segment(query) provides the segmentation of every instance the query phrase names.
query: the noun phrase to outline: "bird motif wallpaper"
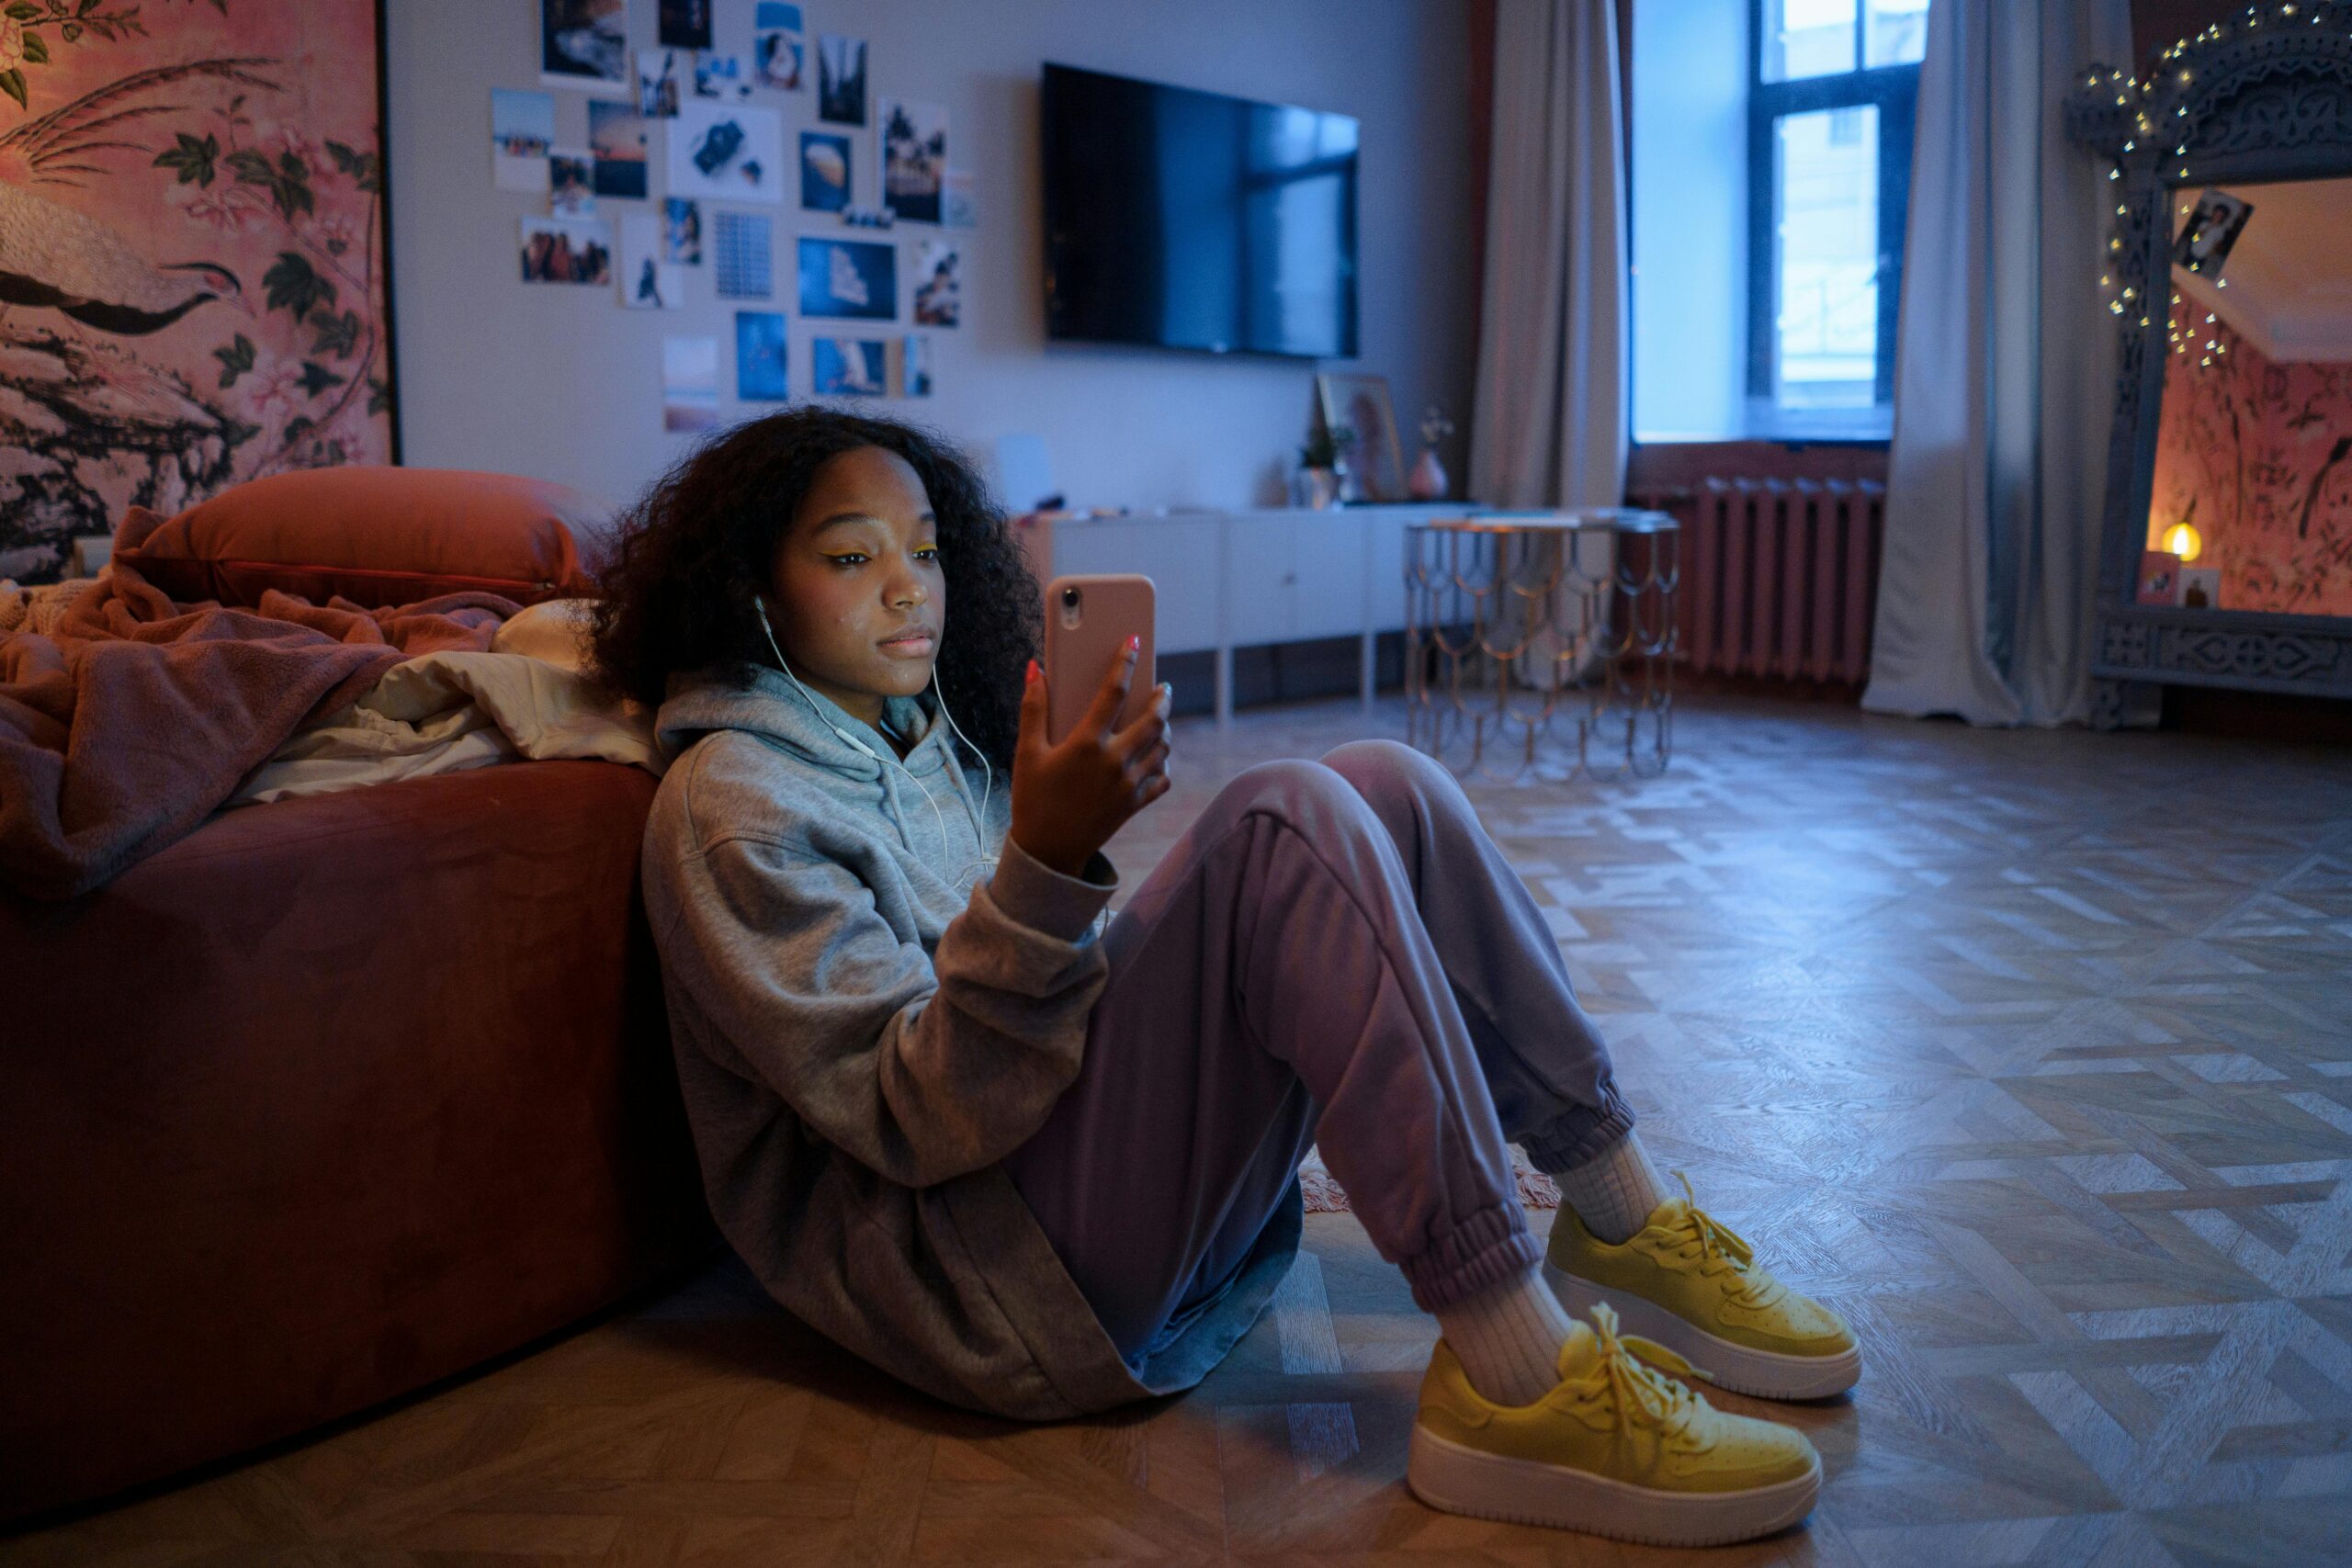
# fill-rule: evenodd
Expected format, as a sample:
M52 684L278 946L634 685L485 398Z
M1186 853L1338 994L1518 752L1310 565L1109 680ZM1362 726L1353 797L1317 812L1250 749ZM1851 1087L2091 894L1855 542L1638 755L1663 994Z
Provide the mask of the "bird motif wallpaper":
M2153 479L2147 548L2165 549L2167 532L2183 522L2203 536L2203 548L2191 564L2219 570L2217 608L2352 617L2352 360L2318 358L2275 359L2185 289L2175 304Z
M171 513L239 481L287 468L394 460L377 0L0 0L0 576L33 582L60 575L75 536L109 534L129 504Z

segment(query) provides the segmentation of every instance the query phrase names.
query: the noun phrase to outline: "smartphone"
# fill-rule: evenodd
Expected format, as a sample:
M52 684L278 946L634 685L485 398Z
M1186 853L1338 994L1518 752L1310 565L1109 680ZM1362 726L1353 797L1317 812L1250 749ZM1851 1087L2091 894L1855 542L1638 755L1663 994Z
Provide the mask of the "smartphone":
M1057 744L1079 726L1132 634L1140 637L1140 647L1125 701L1113 726L1122 729L1148 710L1153 699L1155 592L1151 579L1136 573L1059 575L1046 586L1044 664L1048 688L1047 740Z

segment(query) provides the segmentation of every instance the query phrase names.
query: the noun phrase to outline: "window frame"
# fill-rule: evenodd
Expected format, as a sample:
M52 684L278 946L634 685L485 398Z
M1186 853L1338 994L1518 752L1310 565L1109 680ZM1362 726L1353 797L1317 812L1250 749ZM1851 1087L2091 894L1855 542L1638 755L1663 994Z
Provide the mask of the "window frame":
M1868 106L1878 107L1878 289L1871 420L1891 419L1894 355L1919 70L1917 62L1873 67L1780 82L1764 81L1762 69L1771 0L1749 0L1747 121L1748 277L1748 362L1747 393L1753 437L1781 439L1777 431L1757 430L1757 415L1780 416L1774 395L1780 272L1776 120L1790 114ZM1855 59L1860 59L1864 24L1859 6L1855 22ZM1825 431L1795 439L1838 438ZM1883 434L1860 437L1883 441Z

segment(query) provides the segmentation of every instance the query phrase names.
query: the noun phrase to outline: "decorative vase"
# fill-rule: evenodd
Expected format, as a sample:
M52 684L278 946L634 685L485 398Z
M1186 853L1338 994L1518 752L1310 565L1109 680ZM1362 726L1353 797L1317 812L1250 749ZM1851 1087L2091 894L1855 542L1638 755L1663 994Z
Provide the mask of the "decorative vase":
M1444 499L1447 488L1447 475L1438 459L1433 446L1424 446L1408 479L1408 491L1414 499L1426 502Z
M1338 499L1340 485L1339 475L1330 468L1318 467L1306 467L1301 471L1303 484L1303 504L1309 509L1322 510L1330 508Z

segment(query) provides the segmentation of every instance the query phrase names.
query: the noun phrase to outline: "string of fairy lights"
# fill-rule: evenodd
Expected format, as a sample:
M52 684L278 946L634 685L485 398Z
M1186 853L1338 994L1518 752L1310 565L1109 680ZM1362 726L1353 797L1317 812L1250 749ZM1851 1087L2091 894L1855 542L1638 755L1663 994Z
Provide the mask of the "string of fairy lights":
M2130 110L2133 130L2120 148L2125 157L2138 153L2143 141L2160 149L2164 141L2159 129L2188 117L2188 104L2172 100L2195 84L2197 57L2226 42L2277 35L2283 30L2316 28L2352 39L2352 11L2333 0L2277 0L2276 4L2248 6L2243 14L2217 21L2161 51L2155 65L2144 77L2113 69L2085 73L2086 89L2111 88L2116 107ZM2100 276L2110 313L2120 318L2137 308L2139 326L2150 325L2149 302L2133 286L2118 284L2114 258L2122 253L2129 204L2115 207L2118 231L2109 239L2109 266ZM2175 354L2199 353L2201 367L2227 352L2227 342L2218 333L2205 336L2200 345L2195 329L2184 334L2173 318L2182 299L2172 290L2167 314L2170 348ZM2160 164L2188 159L2189 145L2180 140ZM2109 182L2120 182L2124 166L2120 159L2108 171ZM2177 177L2186 178L2190 171L2186 161L2177 164ZM2216 288L2227 288L2227 279L2217 274L2211 281ZM2215 315L2207 313L2203 324L2216 326Z

